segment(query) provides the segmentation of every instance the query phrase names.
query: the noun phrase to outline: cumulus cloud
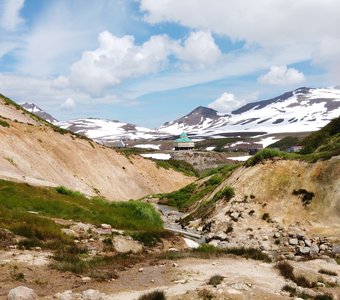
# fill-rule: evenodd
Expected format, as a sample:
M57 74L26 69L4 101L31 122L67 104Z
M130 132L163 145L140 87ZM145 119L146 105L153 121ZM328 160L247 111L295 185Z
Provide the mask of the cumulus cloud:
M61 108L66 110L70 110L74 108L75 108L76 104L75 100L72 98L68 98L61 104Z
M219 48L216 44L210 32L204 31L197 31L195 32L191 32L188 38L184 42L182 47L178 46L175 50L175 53L182 62L184 69L205 69L214 66L218 60L223 56Z
M269 72L258 79L259 82L264 84L275 85L292 85L300 83L304 81L305 79L304 74L293 68L289 68L286 66L272 66Z
M321 1L317 0L280 0L274 1L258 0L255 5L249 5L249 0L226 1L220 0L203 1L199 0L140 0L140 7L145 13L145 20L153 24L164 22L174 22L190 28L202 30L209 30L214 33L226 36L235 41L244 41L246 45L260 46L267 56L274 52L294 56L300 56L301 60L311 60L338 74L334 67L340 65L340 56L338 50L335 54L328 45L339 45L340 41L339 21L340 17L340 2L336 0ZM285 64L294 63L293 59ZM278 61L274 64L284 64ZM331 57L327 55L331 52Z
M119 84L126 79L134 78L158 72L169 66L168 59L171 54L177 57L180 66L187 70L209 68L216 64L217 60L221 57L221 53L213 38L209 32L203 32L199 31L191 33L188 38L183 41L173 40L165 35L155 35L141 45L136 44L133 36L126 35L122 37L115 36L107 31L103 31L99 36L98 41L99 45L96 50L83 52L81 59L72 65L68 82L70 86L88 92L95 96L101 95L105 89ZM60 77L55 82L56 85L65 85L65 77Z
M11 31L15 31L24 21L22 17L20 15L20 10L23 8L25 0L1 0L0 3L0 27L1 27L6 30Z
M224 92L223 94L214 101L208 105L208 107L214 109L219 112L222 113L229 113L234 110L237 109L246 103L253 101L255 101L258 97L258 92L254 92L249 94L241 95L237 97L232 93Z
M214 109L219 112L223 113L227 113L231 111L236 108L239 104L239 102L236 98L234 94L225 92L218 98L214 101L208 105L208 107Z

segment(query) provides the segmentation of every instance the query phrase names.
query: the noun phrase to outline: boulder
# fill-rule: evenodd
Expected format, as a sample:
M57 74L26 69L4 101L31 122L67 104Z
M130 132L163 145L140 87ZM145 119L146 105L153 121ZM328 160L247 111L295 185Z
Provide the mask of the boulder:
M105 294L101 293L97 290L91 289L87 290L86 289L83 293L82 291L82 296L84 300L101 300L105 299Z
M38 299L38 296L33 289L24 286L20 286L10 290L8 294L8 300L33 300Z
M79 238L79 234L73 230L66 228L62 228L61 231L65 234L72 237Z
M138 242L128 238L124 236L115 236L113 239L113 246L115 250L119 253L126 253L130 252L134 253L138 253L143 251L143 246Z
M310 248L310 254L313 255L318 254L319 252L319 248L317 244L313 243L312 244Z
M299 252L302 254L306 255L310 253L310 248L308 247L299 247Z

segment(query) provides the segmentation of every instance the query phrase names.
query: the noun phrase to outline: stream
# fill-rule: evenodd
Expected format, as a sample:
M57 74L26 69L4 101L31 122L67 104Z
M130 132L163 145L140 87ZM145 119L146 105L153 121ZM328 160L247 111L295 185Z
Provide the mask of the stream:
M178 221L179 220L186 215L183 213L177 210L177 208L165 205L159 204L154 204L156 207L158 211L160 211L162 219L163 220L165 229L166 229L173 232L181 234L185 237L187 245L191 242L186 240L190 240L196 243L200 244L205 243L205 239L202 236L200 231L182 226Z

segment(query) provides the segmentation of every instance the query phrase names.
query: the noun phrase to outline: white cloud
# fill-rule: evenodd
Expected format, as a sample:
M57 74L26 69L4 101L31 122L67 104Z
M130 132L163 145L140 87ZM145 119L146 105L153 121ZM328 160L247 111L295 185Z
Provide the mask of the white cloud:
M292 85L300 83L304 81L305 79L304 74L293 68L289 68L286 66L272 66L267 74L263 75L258 80L260 83L272 85Z
M165 35L155 35L141 45L136 44L133 36L126 35L122 37L113 36L109 31L105 31L99 34L98 40L99 44L98 48L92 51L87 51L83 53L81 59L72 65L70 74L68 81L70 86L87 92L95 96L101 96L105 90L119 84L126 79L136 78L145 75L154 74L168 67L169 67L168 59L170 55L174 55L178 61L177 65L186 70L201 69L205 69L213 67L221 56L221 53L213 38L210 33L200 31L191 33L188 38L182 42L178 40L173 40ZM61 77L54 82L57 86L66 84L65 77Z
M141 45L135 45L133 36L127 36L119 37L113 36L109 31L105 31L100 34L98 39L99 43L99 47L93 51L88 51L84 52L81 59L73 64L71 68L71 72L69 80L71 86L76 87L92 94L100 94L104 89L118 84L126 79L140 76L159 71L163 66L167 64L167 58L170 50L171 42L166 36L153 36L147 41Z
M317 0L280 0L274 1L258 0L255 5L250 5L249 0L239 0L235 1L223 0L212 0L208 1L194 0L140 0L140 7L145 13L145 18L149 23L174 22L193 29L206 30L229 37L232 41L244 41L247 46L252 45L259 46L267 54L280 52L292 56L296 55L303 58L301 60L315 59L313 61L326 68L331 72L339 73L334 66L340 65L340 56L338 51L329 57L329 51L334 52L330 45L340 45L339 21L340 17L340 2L336 0L321 1ZM283 63L276 61L275 65ZM294 63L291 60L288 64Z
M244 95L237 97L232 93L224 92L221 96L214 101L208 105L208 107L214 109L219 112L222 113L229 113L234 110L239 108L244 104L248 102L255 101L258 97L258 93L256 92L250 94Z
M239 105L239 103L236 99L234 94L225 92L218 98L213 102L208 105L208 107L214 109L219 112L224 113L228 113Z
M191 32L188 38L184 42L183 47L178 46L175 50L175 53L182 62L184 69L205 69L214 66L218 60L223 56L219 48L216 44L210 32L202 31L197 31L195 32Z
M75 100L72 98L68 98L61 104L61 108L64 109L69 110L75 108L76 104Z
M15 31L24 21L22 17L20 15L20 10L23 8L25 0L1 0L0 3L0 27L1 27L6 30L11 31Z

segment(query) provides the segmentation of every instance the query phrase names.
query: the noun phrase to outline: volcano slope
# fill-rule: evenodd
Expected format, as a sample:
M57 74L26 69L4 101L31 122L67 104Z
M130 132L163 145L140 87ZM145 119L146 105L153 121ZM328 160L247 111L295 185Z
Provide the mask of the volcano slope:
M61 185L81 192L90 196L99 195L111 200L119 200L136 199L151 193L169 192L177 189L191 182L194 178L187 177L180 173L170 170L159 168L151 161L138 156L125 156L112 149L103 146L56 127L22 109L8 98L0 96L0 178L18 181L41 186L57 186Z

